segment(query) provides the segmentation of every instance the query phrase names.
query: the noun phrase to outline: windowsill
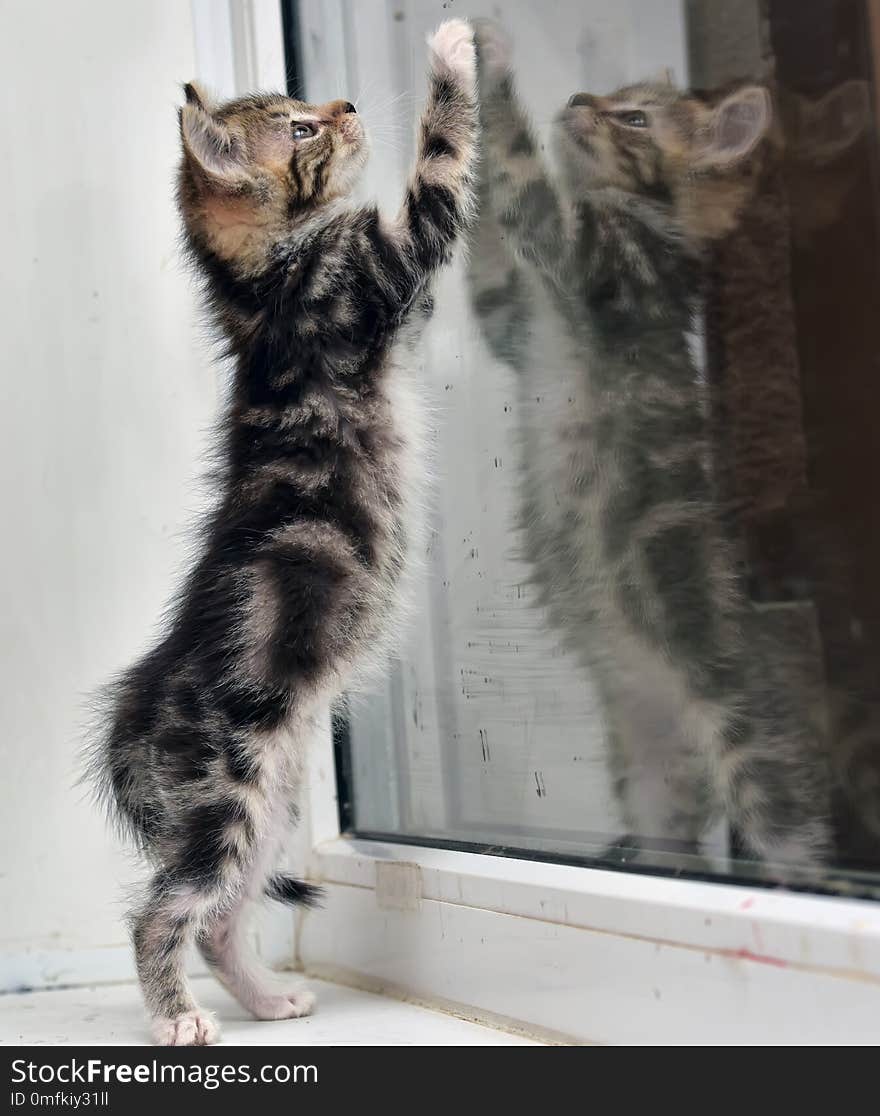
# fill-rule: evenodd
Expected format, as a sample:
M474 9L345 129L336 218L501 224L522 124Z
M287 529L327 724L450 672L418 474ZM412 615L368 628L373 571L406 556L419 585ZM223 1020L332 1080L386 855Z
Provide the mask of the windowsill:
M380 908L417 909L423 899L648 941L654 945L679 947L781 966L818 969L880 982L880 908L857 900L748 886L734 879L717 881L681 880L624 872L340 836L315 848L317 872L323 883L376 890ZM410 873L412 893L382 895L383 885L377 878L378 865L383 865L386 882L397 864Z
M699 1045L858 1045L877 1041L877 991L880 984L880 907L871 903L753 887L674 879L341 837L316 844L309 875L326 887L325 908L301 915L297 953L307 973L373 988L392 989L420 1002L451 1006L469 1016L579 1043Z
M216 1013L223 1029L222 1041L225 1045L314 1046L466 1046L543 1045L539 1042L416 1005L321 981L309 981L319 1000L317 1012L309 1018L271 1022L255 1022L212 980L205 978L194 981L200 1003ZM0 995L0 1045L141 1045L149 1040L138 988L131 983Z

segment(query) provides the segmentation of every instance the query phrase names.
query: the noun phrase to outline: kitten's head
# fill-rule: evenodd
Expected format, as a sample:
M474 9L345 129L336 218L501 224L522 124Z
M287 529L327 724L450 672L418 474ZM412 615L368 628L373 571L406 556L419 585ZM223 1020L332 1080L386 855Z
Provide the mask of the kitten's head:
M558 119L559 152L574 200L597 187L608 186L671 204L685 233L696 241L721 236L732 228L753 187L749 157L769 130L772 116L769 93L761 86L747 85L715 99L682 92L667 84L640 84L621 89L606 98L579 92L572 97Z
M780 140L789 161L786 189L792 221L792 231L796 240L807 241L842 219L851 193L865 177L860 155L873 127L871 88L866 80L848 80L838 85L816 100L780 86L778 93L779 115L781 121Z
M183 151L178 198L189 235L243 272L258 270L269 247L297 221L352 190L365 164L368 150L364 131L353 105L342 100L314 106L279 95L256 95L216 106L196 84L185 85L186 103L179 113Z

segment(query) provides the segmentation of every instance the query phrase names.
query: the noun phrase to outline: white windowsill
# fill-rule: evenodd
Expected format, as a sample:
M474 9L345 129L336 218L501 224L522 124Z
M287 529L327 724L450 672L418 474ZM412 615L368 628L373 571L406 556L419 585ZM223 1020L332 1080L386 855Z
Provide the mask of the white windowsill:
M723 883L709 883L471 853L341 837L317 846L315 863L324 882L375 890L378 865L411 865L418 869L419 898L595 931L781 965L821 969L880 981L880 906L859 901Z
M339 838L316 845L310 873L327 887L326 909L302 916L298 938L298 956L306 971L465 1010L471 1015L576 1042L674 1044L858 1044L880 1042L880 907L870 903L734 885L677 880L402 845Z
M256 1023L212 980L205 978L194 982L200 1002L217 1013L222 1029L223 1045L318 1046L467 1046L542 1045L535 1041L412 1004L322 982L311 982L318 996L318 1009L313 1016L298 1020ZM0 1045L138 1045L148 1042L145 1018L136 984L120 984L15 994L0 997Z

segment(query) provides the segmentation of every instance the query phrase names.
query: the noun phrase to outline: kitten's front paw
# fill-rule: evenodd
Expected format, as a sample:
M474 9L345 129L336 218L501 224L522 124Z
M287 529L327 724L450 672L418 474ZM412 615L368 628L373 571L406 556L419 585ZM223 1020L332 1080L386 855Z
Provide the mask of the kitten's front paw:
M157 1018L153 1020L151 1031L154 1042L158 1045L167 1046L204 1046L217 1042L220 1034L218 1025L211 1014L199 1009L170 1018Z
M488 88L498 83L510 73L512 58L512 40L501 25L492 20L482 19L475 21L474 27L480 84Z
M442 23L428 40L432 68L435 73L450 73L469 95L474 96L476 89L476 54L472 28L465 20L454 19Z

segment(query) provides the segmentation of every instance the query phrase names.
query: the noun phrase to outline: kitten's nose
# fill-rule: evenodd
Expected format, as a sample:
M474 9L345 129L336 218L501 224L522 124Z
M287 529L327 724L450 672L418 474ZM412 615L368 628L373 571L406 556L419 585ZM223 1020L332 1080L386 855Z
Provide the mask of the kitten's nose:
M345 102L343 109L343 113L348 114L356 114L357 110L354 104L350 102Z
M595 103L596 99L591 95L586 93L576 93L569 98L568 103L568 107L572 108L579 107L595 107Z

